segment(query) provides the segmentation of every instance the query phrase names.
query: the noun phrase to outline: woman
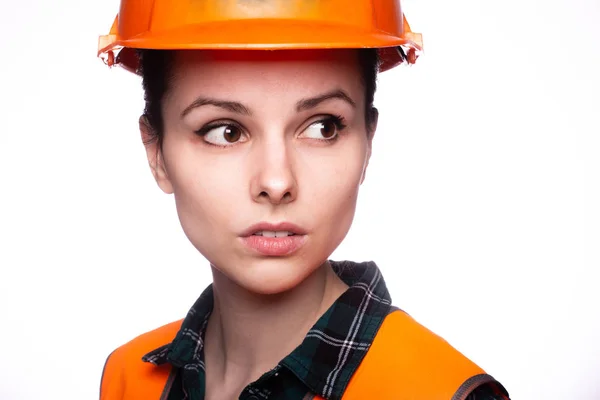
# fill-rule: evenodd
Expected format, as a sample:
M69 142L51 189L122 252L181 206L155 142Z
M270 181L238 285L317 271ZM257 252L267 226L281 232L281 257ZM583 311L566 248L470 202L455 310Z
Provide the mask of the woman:
M378 116L373 101L377 73L405 61L415 62L420 36L411 33L396 1L355 1L352 9L335 0L154 1L124 0L110 35L101 40L100 51L110 64L119 64L142 75L146 106L139 123L151 170L161 190L174 195L181 224L190 241L210 263L214 280L194 304L186 318L143 335L117 349L107 360L101 386L101 399L365 399L508 399L502 386L456 350L394 307L376 264L327 261L348 232L353 219L359 187L365 178ZM124 47L115 59L114 49Z

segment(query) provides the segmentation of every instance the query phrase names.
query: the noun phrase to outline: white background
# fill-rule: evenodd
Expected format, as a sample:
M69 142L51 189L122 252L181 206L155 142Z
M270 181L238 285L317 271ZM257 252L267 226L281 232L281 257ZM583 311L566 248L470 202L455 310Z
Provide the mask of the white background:
M414 30L425 33L426 52L417 65L382 74L377 99L381 117L372 160L353 228L333 259L375 260L383 270L395 303L468 355L507 386L514 399L600 399L600 281L598 277L600 237L600 0L516 0L494 1L458 0L405 0L405 10ZM98 35L107 32L118 9L118 0L79 1L0 0L0 400L41 399L96 399L103 361L112 349L142 332L183 316L210 279L208 266L187 241L179 226L172 198L161 193L151 177L137 130L137 118L143 106L139 79L119 69L108 70L95 56Z

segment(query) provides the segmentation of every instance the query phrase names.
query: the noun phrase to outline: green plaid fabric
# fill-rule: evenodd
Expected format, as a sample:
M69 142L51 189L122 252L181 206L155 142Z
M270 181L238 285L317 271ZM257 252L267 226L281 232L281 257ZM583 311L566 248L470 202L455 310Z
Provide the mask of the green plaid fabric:
M302 343L273 369L245 388L239 399L256 400L262 399L277 400L297 400L310 399L317 394L329 400L340 400L350 379L364 357L386 315L391 311L391 299L381 273L374 263L332 262L332 267L349 288L326 312L309 331ZM173 342L150 352L143 357L144 361L159 365L170 362L175 368L177 373L167 400L203 400L205 391L204 334L213 306L212 286L208 286L190 310ZM481 387L471 394L467 400L507 400L504 389L498 384Z

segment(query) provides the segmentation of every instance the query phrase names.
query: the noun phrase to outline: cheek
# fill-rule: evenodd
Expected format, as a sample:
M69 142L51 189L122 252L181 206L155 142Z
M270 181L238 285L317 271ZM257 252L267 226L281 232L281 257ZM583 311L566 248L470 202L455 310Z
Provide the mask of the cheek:
M344 237L350 227L354 214L366 156L366 147L361 144L352 143L353 145L344 146L340 151L336 151L335 156L325 158L314 164L315 168L311 168L311 173L304 183L304 190L309 192L310 204L307 208L315 216L315 220L324 228L324 232L337 238Z
M173 186L177 212L184 232L195 246L203 253L225 241L225 235L220 232L234 231L235 227L230 224L237 219L235 214L241 210L240 201L247 193L244 177L240 175L240 167L225 157L211 157L204 154L199 154L198 149L191 146L172 146L171 154L177 159L168 165L169 177Z

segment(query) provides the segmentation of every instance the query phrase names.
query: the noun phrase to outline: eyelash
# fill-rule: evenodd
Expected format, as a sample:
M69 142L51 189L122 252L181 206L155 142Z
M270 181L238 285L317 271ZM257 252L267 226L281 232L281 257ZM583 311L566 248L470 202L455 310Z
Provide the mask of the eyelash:
M339 139L339 135L347 126L345 120L345 118L341 115L327 115L323 118L314 122L314 123L321 122L321 123L328 122L333 122L336 127L337 131L338 134L336 135L334 139L329 139L329 141L335 141Z
M196 134L202 137L212 130L218 128L230 126L240 130L244 132L244 128L237 123L236 123L232 121L215 121L217 122L212 122L193 132Z

